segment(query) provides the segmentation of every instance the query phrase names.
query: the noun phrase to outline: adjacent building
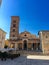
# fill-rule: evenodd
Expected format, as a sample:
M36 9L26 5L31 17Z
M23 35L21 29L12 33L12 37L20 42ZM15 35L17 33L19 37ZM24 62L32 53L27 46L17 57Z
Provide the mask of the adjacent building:
M42 49L43 53L49 53L49 31L46 31L42 30L44 31L39 31L40 43L41 45L40 46Z
M0 48L4 48L5 44L5 40L6 32L1 29L0 30Z

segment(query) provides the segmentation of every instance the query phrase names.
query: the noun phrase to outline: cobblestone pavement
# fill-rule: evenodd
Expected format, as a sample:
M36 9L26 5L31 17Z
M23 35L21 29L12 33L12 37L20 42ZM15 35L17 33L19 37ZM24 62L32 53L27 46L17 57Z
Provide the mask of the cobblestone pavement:
M49 58L49 56L39 56L39 57L38 56L33 56L33 55L32 56L27 56L27 57L26 56L20 56L19 58L16 58L17 59L11 60L11 59L8 59L6 61L2 61L0 60L0 65L49 65L49 60L46 59L46 57ZM43 59L41 57L45 58ZM41 58L41 59L40 58ZM45 60L44 60L45 59Z

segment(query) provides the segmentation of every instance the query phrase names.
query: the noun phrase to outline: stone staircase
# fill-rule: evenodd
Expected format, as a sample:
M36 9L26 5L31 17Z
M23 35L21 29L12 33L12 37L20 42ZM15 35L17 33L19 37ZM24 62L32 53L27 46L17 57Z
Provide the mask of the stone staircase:
M43 55L43 53L42 52L30 51L20 50L22 51L16 51L16 53L20 53L22 55Z

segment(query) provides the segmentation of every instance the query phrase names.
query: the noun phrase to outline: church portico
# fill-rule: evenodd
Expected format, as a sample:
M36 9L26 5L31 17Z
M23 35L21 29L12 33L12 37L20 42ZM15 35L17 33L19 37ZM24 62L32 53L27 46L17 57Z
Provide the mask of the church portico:
M22 39L20 40L19 40L17 44L18 44L18 49L21 50L29 50L36 51L40 50L40 43L38 43L36 42L35 44L35 40L31 41L27 39Z

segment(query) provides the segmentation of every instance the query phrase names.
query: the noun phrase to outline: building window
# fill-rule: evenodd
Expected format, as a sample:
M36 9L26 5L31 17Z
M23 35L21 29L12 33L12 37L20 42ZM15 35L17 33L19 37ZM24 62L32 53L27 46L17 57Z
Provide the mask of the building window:
M48 36L45 37L48 38Z
M23 36L28 36L26 34Z
M15 37L15 35L12 36Z
M16 24L13 24L13 27L16 27Z
M15 29L13 29L13 32L15 32Z
M16 23L16 20L12 21L15 23Z
M2 39L4 39L4 36L2 36Z

